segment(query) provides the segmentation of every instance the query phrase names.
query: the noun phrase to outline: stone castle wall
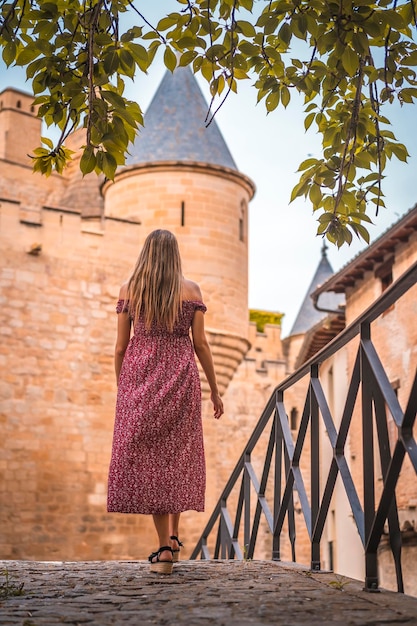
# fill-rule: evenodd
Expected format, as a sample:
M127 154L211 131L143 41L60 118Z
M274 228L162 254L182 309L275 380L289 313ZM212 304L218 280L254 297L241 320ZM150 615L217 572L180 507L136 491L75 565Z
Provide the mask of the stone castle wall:
M86 226L78 214L49 210L42 210L42 228L20 223L18 204L2 202L2 215L8 227L1 231L2 266L0 274L1 309L0 314L0 360L2 371L0 416L3 444L0 458L2 535L0 553L2 558L72 559L145 558L154 533L150 519L144 516L110 515L106 513L107 472L110 453L116 388L113 369L113 352L116 324L115 306L120 282L130 272L131 252L137 247L137 226L108 219L105 235ZM188 513L184 515L187 550L192 548L253 426L253 415L258 416L273 382L265 389L265 367L259 383L244 402L245 410L241 412L241 403L234 404L239 388L232 385L225 396L226 416L219 422L212 420L210 402L204 402L204 422L208 476L207 514ZM256 373L248 360L241 364L239 371L251 370L243 377L246 396ZM108 242L113 242L111 263ZM269 372L278 367L270 363ZM34 240L39 246L33 251Z
M79 215L42 211L42 228L34 230L40 249L36 254L28 254L34 240L33 227L20 223L18 207L3 204L3 214L7 214L7 229L2 231L1 306L1 364L5 375L2 379L2 429L4 433L2 457L2 558L98 558L101 554L116 555L121 546L106 546L114 522L105 516L106 468L109 458L115 390L113 368L114 309L117 274L124 271L123 262L112 265L110 276L106 269L106 252L102 237L81 232ZM127 519L118 529L132 526ZM126 554L128 550L125 544L121 551Z

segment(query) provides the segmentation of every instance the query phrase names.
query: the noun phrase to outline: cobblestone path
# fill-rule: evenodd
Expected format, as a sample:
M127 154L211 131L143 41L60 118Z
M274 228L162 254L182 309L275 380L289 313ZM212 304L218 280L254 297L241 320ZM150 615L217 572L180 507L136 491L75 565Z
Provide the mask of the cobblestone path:
M119 626L176 625L256 626L260 625L289 626L324 626L328 625L348 626L417 625L417 599L392 592L369 593L362 591L362 583L330 573L312 573L293 564L261 561L183 561L175 565L172 576L163 576L150 573L145 561L63 562L0 561L0 619L0 626L54 626L63 624L75 626ZM10 592L17 588L24 582L23 595L3 597L8 583ZM6 583L5 570L10 578Z

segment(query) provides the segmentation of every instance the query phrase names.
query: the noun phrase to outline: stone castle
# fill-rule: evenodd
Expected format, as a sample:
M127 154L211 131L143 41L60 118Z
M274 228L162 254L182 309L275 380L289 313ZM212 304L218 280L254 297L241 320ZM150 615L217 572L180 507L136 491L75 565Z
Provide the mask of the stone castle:
M282 341L280 324L267 324L260 330L248 317L248 206L255 191L254 183L238 170L215 122L206 129L203 124L207 106L190 69L178 68L172 75L167 71L156 93L126 163L112 182L91 175L81 178L77 157L62 176L43 177L33 174L29 150L39 144L41 128L31 96L11 88L0 93L0 220L1 268L0 419L2 439L0 458L0 558L57 560L122 559L145 559L156 541L151 521L145 516L106 514L106 493L116 393L113 361L116 321L115 307L120 285L127 280L144 239L151 230L161 227L173 230L179 241L185 275L199 283L207 306L206 326L226 411L220 423L213 420L206 386L202 377L207 470L206 514L184 513L181 537L186 544L185 555L192 549L274 386L338 333L345 324L344 301L349 312L349 295L364 291L368 276L354 273L352 281L330 288L320 301L327 314L314 308L309 294L334 276L324 251L289 337ZM408 250L409 263L415 259L417 240L413 226L407 239L394 240ZM77 131L67 145L77 152L83 141L82 131ZM384 262L384 252L365 265L371 273ZM296 431L299 408L294 396L290 419Z

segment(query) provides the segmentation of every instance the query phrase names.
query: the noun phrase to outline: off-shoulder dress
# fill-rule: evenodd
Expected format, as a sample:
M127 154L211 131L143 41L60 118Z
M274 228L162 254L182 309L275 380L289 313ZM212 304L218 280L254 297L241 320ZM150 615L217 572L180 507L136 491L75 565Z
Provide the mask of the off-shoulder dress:
M189 510L204 511L205 487L206 478L201 413L201 386L190 331L195 310L207 311L202 301L183 300L179 318L172 333L154 326L146 331L142 318L138 320L124 356L119 379L112 450L108 484L108 512L154 514L177 513ZM127 311L127 302L120 299L115 310L119 313Z

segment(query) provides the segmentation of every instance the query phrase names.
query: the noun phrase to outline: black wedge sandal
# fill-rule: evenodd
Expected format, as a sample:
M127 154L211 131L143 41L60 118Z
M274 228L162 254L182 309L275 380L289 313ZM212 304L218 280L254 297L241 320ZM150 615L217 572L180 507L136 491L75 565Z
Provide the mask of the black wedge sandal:
M179 561L179 557L180 549L184 544L179 540L177 536L170 536L170 539L177 542L179 547L180 548L174 549L172 550L173 558L173 562L177 562Z
M161 553L165 551L170 551L172 555L174 550L169 546L162 546L157 551L152 553L148 558L150 565L150 570L155 573L162 574L171 574L173 569L173 560L161 560L159 557Z

